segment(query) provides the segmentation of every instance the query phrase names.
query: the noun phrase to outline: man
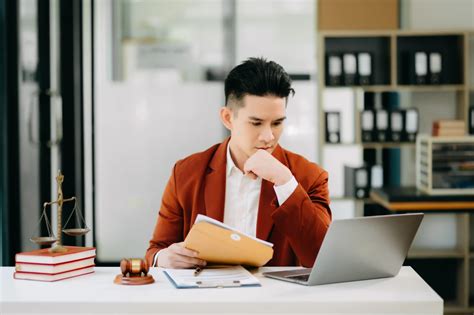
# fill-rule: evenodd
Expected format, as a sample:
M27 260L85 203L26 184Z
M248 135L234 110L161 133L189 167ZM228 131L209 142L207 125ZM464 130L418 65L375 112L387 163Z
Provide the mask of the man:
M223 124L230 132L230 138L202 152L194 154L176 163L164 192L156 226L146 256L149 265L170 268L187 268L203 266L207 263L197 258L198 253L183 247L183 242L198 214L204 214L249 234L274 244L274 255L267 265L302 265L311 268L331 220L327 183L328 173L315 164L296 154L283 149L278 144L286 117L286 107L289 94L294 94L289 76L280 65L262 58L251 58L233 69L225 80L225 107L221 108L220 115Z

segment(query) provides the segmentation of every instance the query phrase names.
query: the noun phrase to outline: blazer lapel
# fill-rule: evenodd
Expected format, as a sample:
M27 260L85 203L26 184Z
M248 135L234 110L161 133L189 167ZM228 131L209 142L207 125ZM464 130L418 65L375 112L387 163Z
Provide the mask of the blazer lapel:
M273 187L273 183L265 180L262 180L257 221L257 238L264 240L268 240L269 235L273 227L272 213L279 206L276 194ZM278 144L272 155L285 165L288 166L281 147Z
M215 152L209 164L208 171L205 179L204 196L206 215L219 221L223 222L224 214L225 196L226 174L226 150L229 139L228 137L224 142L221 143Z

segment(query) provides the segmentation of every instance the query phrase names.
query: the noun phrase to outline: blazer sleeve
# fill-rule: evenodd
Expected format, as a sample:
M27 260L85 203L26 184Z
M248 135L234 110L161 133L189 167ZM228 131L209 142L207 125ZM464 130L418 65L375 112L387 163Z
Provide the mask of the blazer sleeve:
M150 267L153 266L154 258L155 254L160 250L166 248L174 243L183 241L183 209L178 200L176 184L176 171L177 165L175 165L171 176L166 186L163 194L161 207L158 214L158 218L145 257Z
M318 253L327 230L331 221L331 211L329 206L328 175L326 171L323 170L306 191L300 183L290 196L284 203L274 210L272 217L276 227L288 238L289 242L301 264L306 267L312 267Z

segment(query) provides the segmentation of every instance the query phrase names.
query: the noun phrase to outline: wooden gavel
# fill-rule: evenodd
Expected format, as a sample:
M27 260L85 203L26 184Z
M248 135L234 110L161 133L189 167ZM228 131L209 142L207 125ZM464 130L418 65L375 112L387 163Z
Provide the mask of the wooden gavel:
M143 272L143 276L147 276L149 269L148 263L143 259L137 258L134 258L130 259L122 259L120 263L120 266L123 277L127 277L127 273L129 277L141 277Z

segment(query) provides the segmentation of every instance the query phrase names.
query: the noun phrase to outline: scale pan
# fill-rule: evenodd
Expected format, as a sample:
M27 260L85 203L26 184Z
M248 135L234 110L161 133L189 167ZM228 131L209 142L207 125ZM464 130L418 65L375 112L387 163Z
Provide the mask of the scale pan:
M29 240L39 245L50 245L54 243L58 240L56 237L33 237Z
M68 235L73 236L81 236L86 234L91 230L88 228L73 228L71 229L63 229L63 232Z

